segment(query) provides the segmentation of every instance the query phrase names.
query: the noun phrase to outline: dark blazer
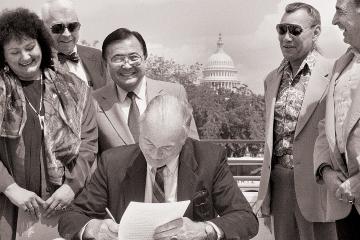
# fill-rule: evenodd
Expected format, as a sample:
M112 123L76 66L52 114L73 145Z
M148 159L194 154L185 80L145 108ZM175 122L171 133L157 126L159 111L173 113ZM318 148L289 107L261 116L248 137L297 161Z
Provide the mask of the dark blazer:
M78 53L85 70L89 83L90 87L92 84L92 89L96 90L97 89L102 87L106 85L106 74L103 63L101 51L97 49L85 46L79 45L77 45L77 51Z
M104 87L94 92L93 96L95 100L94 103L99 131L99 153L100 153L110 148L124 145L135 144L134 140L129 128L123 112L118 105L119 101L117 96L117 92L115 83L111 82ZM175 83L153 80L149 78L146 78L146 101L149 102L154 98L159 95L169 94L177 97L180 99L187 101L186 91L182 85ZM194 119L192 119L189 135L190 138L199 139L198 134Z
M180 154L179 160L177 201L192 200L184 216L196 221L203 221L210 220L224 231L226 239L248 239L256 235L258 228L258 222L249 204L239 189L231 173L222 147L188 138ZM79 231L90 219L95 218L101 219L108 218L105 210L106 206L114 216L118 223L130 201L144 202L147 165L146 161L138 145L134 144L110 149L104 152L98 166L91 180L84 190L73 203L69 210L64 213L59 222L59 234L66 239L77 239Z

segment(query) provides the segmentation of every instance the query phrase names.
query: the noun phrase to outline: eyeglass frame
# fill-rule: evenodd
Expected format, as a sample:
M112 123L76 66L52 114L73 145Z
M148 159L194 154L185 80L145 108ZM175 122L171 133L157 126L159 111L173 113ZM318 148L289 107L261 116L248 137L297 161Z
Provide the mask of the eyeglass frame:
M282 36L286 34L287 33L288 33L293 36L297 37L301 35L305 30L310 29L318 25L312 25L308 28L304 28L300 25L296 24L285 23L281 23L276 25L276 30L278 34ZM289 27L296 27L300 28L301 32L300 30L299 34L294 34L290 31ZM286 26L286 33L285 31L282 35L279 30L280 28L280 26Z
M113 56L110 60L112 63L121 64L119 65L123 66L127 63L131 66L135 67L141 65L141 64L144 60L144 58L138 53L129 53L131 54L123 55L117 55ZM139 60L132 61L130 58L131 56L135 56L139 57ZM122 58L121 62L112 60L115 58L120 58L120 57Z
M59 23L55 24L50 27L51 32L55 34L63 34L65 31L65 29L68 29L69 32L72 33L79 30L81 26L81 23L79 22L71 22L66 24L62 23ZM62 30L58 32L54 31L54 26L62 26ZM72 24L75 24L76 25L73 29L68 27Z

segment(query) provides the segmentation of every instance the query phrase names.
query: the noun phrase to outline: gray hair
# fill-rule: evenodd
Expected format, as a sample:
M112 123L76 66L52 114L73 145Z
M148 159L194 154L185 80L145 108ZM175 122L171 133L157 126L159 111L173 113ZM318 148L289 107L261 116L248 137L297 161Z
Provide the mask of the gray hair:
M75 11L74 4L75 3L71 0L48 0L42 5L41 10L41 16L44 22L47 22L49 19L51 15L50 10L52 6L56 5L61 7L61 8Z
M171 95L159 95L152 99L147 106L146 110L141 116L139 125L141 130L144 124L151 121L155 118L157 123L163 125L172 125L176 128L179 127L183 127L187 134L188 130L189 131L192 118L192 108L188 102Z
M290 13L292 13L300 9L302 9L306 10L309 15L313 20L312 25L313 23L313 26L317 25L321 25L321 19L319 11L314 7L306 3L300 2L295 2L287 5L285 9L285 12L289 14Z

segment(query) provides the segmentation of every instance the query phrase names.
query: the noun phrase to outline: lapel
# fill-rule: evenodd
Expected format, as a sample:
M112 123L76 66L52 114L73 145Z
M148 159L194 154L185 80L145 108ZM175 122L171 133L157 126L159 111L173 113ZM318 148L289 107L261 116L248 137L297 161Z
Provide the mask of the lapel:
M268 82L266 93L266 120L267 118L266 125L267 136L266 140L268 147L269 152L269 156L266 157L266 159L271 159L273 147L273 134L274 116L274 112L275 104L282 76L280 72L276 69L273 76Z
M86 50L87 49L80 45L77 45L77 51L82 62L87 71L91 72L91 70L96 69L98 69L98 64L96 56L90 52ZM90 75L92 74L87 74ZM93 80L92 78L91 80Z
M325 96L329 81L327 78L330 70L331 72L330 66L323 57L319 56L317 60L316 64L311 74L305 94L298 120L296 128L294 138L299 134L306 124L319 103L321 99Z
M98 88L103 86L97 86L96 83L98 84L102 82L102 80L100 79L95 79L98 78L103 78L104 73L101 60L99 60L99 56L97 56L91 51L90 51L86 48L80 45L77 45L77 51L78 53L86 74L88 82L93 85L92 87Z
M126 172L126 174L125 178L123 182L124 189L124 193L125 205L127 206L130 202L131 201L144 202L145 196L145 188L146 182L147 166L146 161L139 148L138 154L134 157L134 159L128 168Z
M354 91L354 94L351 95L355 97L352 100L352 102L344 122L345 129L344 130L344 139L346 139L347 140L350 133L354 126L358 121L360 118L360 106L359 108L360 102L360 85L359 83L357 87ZM354 56L352 53L350 62Z
M124 114L119 105L116 88L116 86L114 82L108 84L104 87L98 90L96 94L96 99L101 109L104 113L107 119L110 123L118 136L125 144L133 144L134 140L126 121Z
M198 164L195 158L194 153L194 149L191 140L187 139L181 151L179 158L178 180L177 195L177 201L191 200L196 190L198 180L198 176L196 172L198 167Z
M334 92L335 86L339 78L343 71L353 58L353 54L349 51L346 53L335 63L332 77L331 78L328 95L327 99L326 114L326 124L325 126L327 138L329 143L330 148L334 153L335 145L336 147L335 125L335 120L334 115L335 117L334 100Z
M146 77L146 100L148 104L153 98L154 98L159 95L163 94L167 93L166 92L162 86L163 85L159 84L159 81L151 79Z

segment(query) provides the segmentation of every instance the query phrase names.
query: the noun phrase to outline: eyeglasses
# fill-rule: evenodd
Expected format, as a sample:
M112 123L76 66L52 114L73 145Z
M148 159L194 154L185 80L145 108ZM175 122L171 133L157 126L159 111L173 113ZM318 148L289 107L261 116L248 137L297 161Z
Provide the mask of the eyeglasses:
M276 29L279 35L285 35L288 31L291 35L295 36L299 36L302 33L304 29L299 25L293 24L277 24L276 27Z
M133 53L129 55L116 55L113 57L111 59L112 62L115 63L119 64L124 65L127 63L132 66L139 66L143 60L142 56L136 53Z
M52 26L51 27L51 32L55 34L63 34L66 28L67 28L69 32L73 32L79 30L81 25L79 22L70 22L72 23L65 24L63 23L55 24Z

